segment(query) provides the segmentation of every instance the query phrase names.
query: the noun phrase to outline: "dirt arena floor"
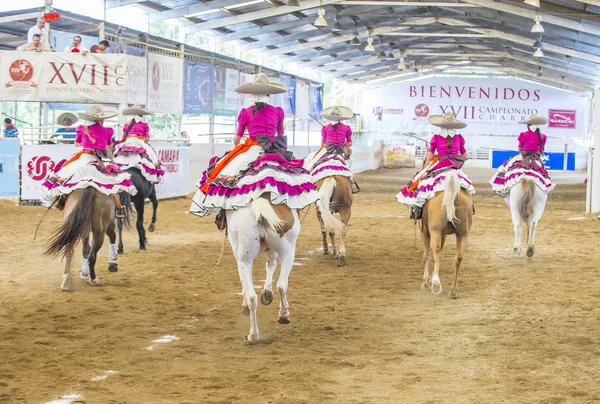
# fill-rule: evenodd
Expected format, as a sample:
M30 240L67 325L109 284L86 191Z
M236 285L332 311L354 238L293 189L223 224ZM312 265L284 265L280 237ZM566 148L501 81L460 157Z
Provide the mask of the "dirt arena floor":
M72 293L59 293L62 265L59 259L49 260L42 255L42 242L60 221L59 212L49 213L36 240L32 236L44 210L38 207L17 207L14 202L0 201L0 402L5 403L323 403L575 403L600 402L600 279L598 275L600 221L584 216L585 190L581 176L561 181L551 196L538 230L536 256L531 260L512 257L513 232L509 214L501 199L494 198L487 183L491 170L466 170L477 186L475 222L460 277L458 300L448 299L455 245L453 236L444 251L441 275L446 291L439 297L420 289L422 272L420 239L415 246L415 229L406 209L393 198L414 170L378 170L357 176L363 191L356 196L348 243L348 266L339 269L332 257L322 255L319 232L313 210L303 224L289 290L291 325L277 324L278 296L270 307L259 306L258 316L262 342L254 347L244 343L250 321L240 315L241 287L229 244L221 266L212 280L203 280L219 255L223 239L209 218L201 219L186 214L191 198L161 202L157 231L149 236L149 251L137 252L134 232L126 235L126 254L121 256L119 273L107 272L107 247L102 248L98 271L103 287L89 287L76 276ZM255 284L264 278L264 256L255 263Z

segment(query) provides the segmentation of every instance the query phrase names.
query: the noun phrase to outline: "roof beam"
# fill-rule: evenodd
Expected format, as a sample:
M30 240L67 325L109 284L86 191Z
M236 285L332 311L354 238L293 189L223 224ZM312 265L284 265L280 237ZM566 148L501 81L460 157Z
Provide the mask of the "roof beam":
M146 0L106 0L106 7L107 9L112 8L121 7L134 4L140 3Z
M240 3L240 0L218 0L207 3L202 3L186 7L176 8L169 10L160 12L152 13L149 16L150 22L156 22L174 18L216 10L223 8L234 6Z
M39 16L42 15L38 12L32 12L34 13L29 13L0 17L0 23L5 23L24 20L41 17Z
M341 5L372 5L389 7L392 6L408 6L431 7L453 7L462 8L466 7L469 8L480 7L473 4L460 3L456 2L431 2L407 1L401 0L391 1L369 0L345 0L338 3Z
M262 19L288 13L292 13L312 8L321 7L325 5L338 3L342 0L305 0L300 3L300 7L288 6L271 7L253 12L246 13L234 16L224 18L220 18L195 25L194 26L186 27L186 33L190 33L224 27L230 27L236 24Z

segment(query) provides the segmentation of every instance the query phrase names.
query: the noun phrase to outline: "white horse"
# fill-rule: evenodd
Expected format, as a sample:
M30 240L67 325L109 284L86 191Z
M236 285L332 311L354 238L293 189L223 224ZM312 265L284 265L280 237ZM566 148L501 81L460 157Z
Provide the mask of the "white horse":
M271 304L273 297L272 285L273 277L277 264L277 260L279 256L281 267L277 287L280 297L280 304L278 322L282 324L290 323L289 305L287 299L288 278L294 262L295 256L296 241L300 232L300 223L297 212L284 205L272 205L267 198L259 198L243 209L227 210L228 238L238 265L238 270L242 286L242 314L250 317L250 331L246 341L257 344L260 338L256 315L258 298L254 288L252 273L253 261L262 249L266 252L268 260L266 266L266 279L261 295L261 303L265 305Z
M512 187L509 194L505 197L505 201L511 210L512 220L514 226L515 238L515 242L513 250L516 256L521 256L522 236L522 221L525 221L527 228L527 250L526 254L529 258L533 257L535 250L535 234L537 225L543 214L548 195L538 187L533 181L526 179L522 179L516 185Z

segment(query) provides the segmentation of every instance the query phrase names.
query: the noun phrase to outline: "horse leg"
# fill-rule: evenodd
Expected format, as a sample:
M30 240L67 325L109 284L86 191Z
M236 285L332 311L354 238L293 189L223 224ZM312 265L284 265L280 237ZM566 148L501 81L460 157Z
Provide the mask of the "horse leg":
M511 219L513 224L515 237L513 252L517 257L521 257L522 233L522 219L520 213L519 204L522 196L521 193L521 188L518 183L517 186L513 187L510 194L505 198L507 204L508 204L511 211Z
M273 293L272 288L273 276L277 266L277 258L278 254L274 251L268 248L266 251L267 256L266 271L266 278L261 296L261 303L264 305L271 305L273 298Z
M434 265L434 269L433 274L431 280L431 289L432 293L437 294L441 293L442 289L441 281L439 276L441 248L442 237L440 232L434 232L430 237L430 246ZM439 287L439 292L435 292L435 287Z
M431 285L429 273L430 267L431 256L430 251L430 235L429 231L423 223L422 239L423 245L423 261L424 267L423 282L421 288L423 290L430 289Z
M60 291L70 291L70 271L72 259L73 259L74 251L73 249L69 249L66 253L65 256L66 260L61 284Z
M336 246L335 241L335 232L329 232L330 239L332 244L332 254L336 256L336 258L339 258L339 253Z
M124 247L122 237L123 224L123 220L121 219L117 219L118 240L118 254L123 254L124 252Z
M290 319L289 304L287 298L288 281L290 273L292 269L295 257L295 240L290 244L288 248L280 253L281 269L277 284L277 289L280 296L280 305L278 317L278 322L282 324L289 324L291 320Z
M346 257L347 254L345 244L345 240L347 236L347 226L350 219L351 213L351 208L350 207L340 210L340 216L341 220L344 224L344 229L341 233L340 238L339 254L338 261L338 266L345 266L347 258Z
M157 199L155 186L153 184L151 195L150 193L149 198L152 204L152 208L153 210L152 215L151 222L148 229L150 232L154 232L156 227L156 223L157 217L156 218L158 204L158 200Z
M91 250L89 242L89 235L82 240L82 253L83 257L82 264L82 268L80 272L80 279L90 280L89 256Z
M112 219L107 228L106 233L109 238L109 263L108 270L111 272L118 272L118 252L116 242L115 222Z
M146 238L144 224L144 200L140 198L135 198L134 203L135 208L137 213L136 228L138 232L139 242L139 250L146 250Z
M321 215L317 207L317 217L319 221L321 228L322 235L323 239L323 247L324 255L328 255L329 253L328 249L327 234L324 229L324 226Z
M104 239L104 232L99 232L93 231L92 235L93 234L91 250L89 256L90 271L90 275L89 284L95 286L101 286L100 280L96 277L95 270L95 265L97 257L97 253L103 245Z
M467 237L463 235L457 235L457 250L455 260L455 270L454 277L449 295L450 298L457 299L457 287L458 275L461 263L462 263L463 255L466 249L467 245Z

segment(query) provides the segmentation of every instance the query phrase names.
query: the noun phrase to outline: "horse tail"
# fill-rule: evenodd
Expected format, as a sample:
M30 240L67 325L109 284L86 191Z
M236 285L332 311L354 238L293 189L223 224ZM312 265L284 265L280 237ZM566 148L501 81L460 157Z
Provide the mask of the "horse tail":
M533 181L526 179L522 179L521 181L523 192L521 199L519 203L519 211L522 218L527 224L530 217L533 212L533 202L535 191L535 185Z
M284 228L286 222L278 217L269 200L265 198L258 198L251 203L251 208L257 220L259 227L270 230L277 233L281 232Z
M84 190L80 199L73 210L69 215L62 223L53 235L47 240L45 255L56 256L60 254L64 255L68 251L74 248L81 238L82 239L88 236L91 230L94 202L96 191L93 187L87 187Z
M344 223L337 219L333 214L330 206L337 184L335 177L327 177L323 182L319 190L320 198L317 202L317 206L319 209L323 223L324 230L328 232L336 232L340 233L345 231L345 227Z
M131 218L133 214L133 210L131 206L131 195L127 192L123 191L118 194L121 205L125 208L126 212L125 218L123 219L118 219L116 220L121 220L127 229L131 229L131 223L130 218Z
M460 180L456 171L452 171L446 179L443 198L442 203L442 207L446 207L446 212L447 220L453 224L457 224L459 220L456 215L456 209L455 202L459 194L461 187Z

